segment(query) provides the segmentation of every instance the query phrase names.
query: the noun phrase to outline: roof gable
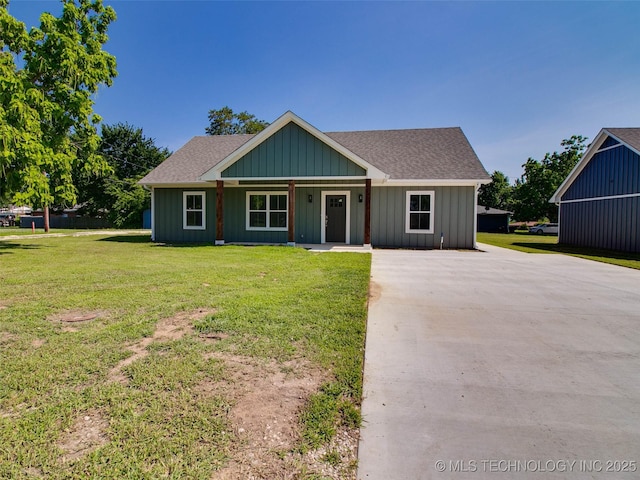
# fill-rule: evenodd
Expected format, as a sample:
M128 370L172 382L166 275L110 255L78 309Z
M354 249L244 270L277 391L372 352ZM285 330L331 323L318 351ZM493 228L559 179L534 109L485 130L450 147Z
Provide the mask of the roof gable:
M221 178L226 179L259 178L341 177L365 177L367 172L364 168L358 165L345 156L293 122L289 122L253 148L237 160L221 171Z
M559 203L570 188L591 161L594 156L605 149L617 148L624 147L628 148L636 154L640 156L640 128L603 128L598 134L574 168L553 195L549 201L551 203Z
M202 174L201 179L207 181L223 179L222 172L238 161L256 147L264 142L283 128L286 124L293 123L352 162L366 171L367 178L383 179L387 176L380 170L325 134L320 131L290 111L280 116L277 120L229 155L203 175Z

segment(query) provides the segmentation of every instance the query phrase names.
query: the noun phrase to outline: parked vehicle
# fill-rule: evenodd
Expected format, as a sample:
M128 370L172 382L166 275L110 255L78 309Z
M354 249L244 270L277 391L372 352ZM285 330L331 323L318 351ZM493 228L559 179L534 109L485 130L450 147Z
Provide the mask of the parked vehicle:
M543 223L529 228L529 232L532 233L541 235L545 234L549 234L558 235L558 223Z

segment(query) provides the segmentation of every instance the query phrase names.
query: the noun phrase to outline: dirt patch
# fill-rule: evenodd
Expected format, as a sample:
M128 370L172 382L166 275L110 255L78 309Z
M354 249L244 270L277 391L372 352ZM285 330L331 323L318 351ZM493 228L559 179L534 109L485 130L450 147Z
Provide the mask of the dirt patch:
M43 339L34 339L31 343L31 344L34 348L38 348L44 345L46 341Z
M377 301L380 297L382 293L382 287L374 281L370 281L369 288L369 303L373 303Z
M57 322L68 323L74 323L87 322L107 315L107 312L100 310L93 311L73 310L69 310L61 312L48 316L48 320Z
M258 479L297 478L303 472L316 472L329 478L342 479L355 478L355 468L351 474L345 472L345 468L355 464L355 451L358 436L347 436L348 443L342 434L336 436L334 450L345 452L342 464L334 467L326 462L324 452L309 452L305 455L291 451L299 444L300 438L299 414L310 397L326 379L326 372L313 367L302 358L282 363L261 361L254 358L228 354L217 353L211 355L224 361L229 376L222 382L202 382L197 389L201 394L222 395L233 405L228 416L238 442L230 453L231 461L211 478L218 480L228 480L242 478Z
M6 343L10 343L14 341L18 338L17 336L8 332L0 332L0 344Z
M98 410L91 410L80 415L73 423L69 429L65 430L62 437L58 443L58 447L64 452L61 459L64 463L73 461L84 456L92 451L105 444L109 441L106 431L109 425L107 421Z
M143 358L148 355L147 347L155 341L167 341L178 340L193 330L193 322L201 319L211 314L215 313L215 309L196 309L198 310L187 312L182 312L174 316L159 320L152 336L143 339L136 343L129 346L128 348L133 354L120 362L109 372L108 379L115 382L126 383L127 379L122 372L123 369L134 362Z

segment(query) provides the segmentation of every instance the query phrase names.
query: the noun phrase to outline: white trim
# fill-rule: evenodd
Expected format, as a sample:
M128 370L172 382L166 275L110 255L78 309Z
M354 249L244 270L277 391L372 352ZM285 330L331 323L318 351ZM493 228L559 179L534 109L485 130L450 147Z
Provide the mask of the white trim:
M383 186L407 186L411 187L430 186L467 186L474 187L478 184L486 184L491 183L491 179L487 180L469 179L395 179L390 179L383 183Z
M154 219L155 215L155 192L154 187L150 187L151 199L151 241L155 241L155 223Z
M225 177L219 179L226 181L287 181L292 180L297 181L320 180L328 181L333 180L363 180L366 178L362 176L288 176L286 177Z
M246 198L245 211L246 216L245 221L245 230L250 231L288 231L288 217L289 199L288 190L272 191L254 191L247 191L245 197ZM266 208L265 212L266 216L266 224L269 225L269 215L271 211L269 207L270 201L269 197L272 195L281 196L286 196L286 208L285 227L250 227L250 195L257 195L266 196ZM282 210L275 210L278 212L282 212Z
M200 178L203 180L218 180L223 179L220 173L241 158L247 153L263 142L290 122L294 123L333 149L337 151L356 164L367 171L367 178L384 178L386 174L366 161L296 115L292 111L287 111L271 124L233 152L215 166L203 174Z
M351 192L347 190L342 191L338 190L331 190L327 191L323 190L321 193L321 211L320 220L321 244L326 244L326 227L325 223L326 211L326 199L327 195L346 195L346 200L345 239L345 244L350 244L350 200Z
M330 188L334 187L338 188L353 187L360 187L364 188L366 186L364 183L360 184L302 184L296 183L296 188ZM239 184L227 185L225 182L225 188L281 188L287 185L282 183L278 184Z
M474 205L473 212L474 210L473 227L473 249L477 249L477 225L478 213L477 215L478 207L477 209L478 202L478 198L480 183L478 183L475 188L474 201Z
M206 191L183 191L183 229L188 230L206 230ZM202 226L187 226L187 196L195 196L199 195L202 197L202 209L192 209L192 211L202 211Z
M560 205L564 204L573 203L588 202L595 201L608 200L637 197L640 197L640 193L635 193L631 194L624 194L607 196L584 198L560 201Z
M603 148L599 149L596 153L604 152L613 149L618 148L624 146L622 143L618 143L618 144Z
M405 233L412 234L434 234L435 212L435 191L431 190L427 191L425 190L421 191L417 190L406 190L405 217ZM410 229L410 216L412 212L410 210L410 197L413 195L426 195L430 196L430 209L428 212L430 216L430 229ZM417 211L416 213L425 213L425 211Z

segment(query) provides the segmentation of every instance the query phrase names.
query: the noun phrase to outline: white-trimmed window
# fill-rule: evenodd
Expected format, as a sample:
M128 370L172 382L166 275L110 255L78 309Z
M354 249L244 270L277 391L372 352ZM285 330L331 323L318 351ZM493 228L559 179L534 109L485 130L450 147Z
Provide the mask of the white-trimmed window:
M288 192L246 192L246 199L247 210L246 215L246 230L262 230L287 231L288 225Z
M205 230L206 226L206 195L204 191L183 191L183 229Z
M432 234L434 230L433 220L434 202L434 191L406 191L406 210L405 229L406 233L415 233Z

